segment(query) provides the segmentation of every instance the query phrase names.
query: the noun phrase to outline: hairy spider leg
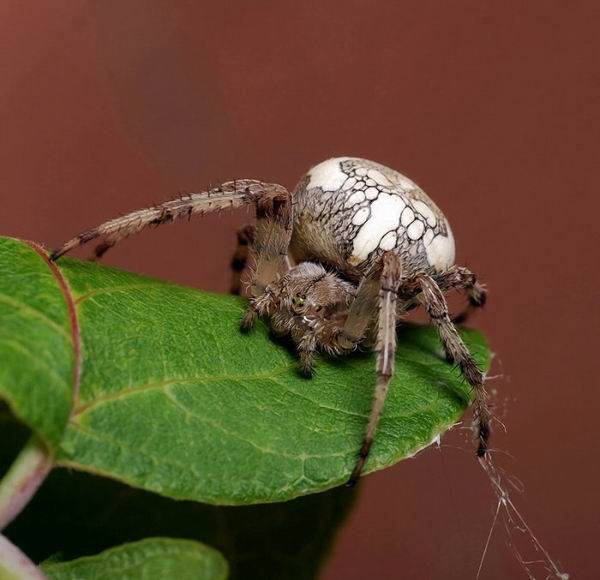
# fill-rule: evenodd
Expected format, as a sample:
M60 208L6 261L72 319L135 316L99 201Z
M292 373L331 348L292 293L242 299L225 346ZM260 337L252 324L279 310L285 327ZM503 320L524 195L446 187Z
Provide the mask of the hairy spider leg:
M413 282L421 289L420 299L427 311L445 349L460 370L462 374L474 391L474 425L476 426L478 442L477 455L482 458L487 450L490 433L491 414L486 401L487 396L484 385L484 375L478 367L474 358L462 340L449 316L446 300L440 288L432 277L423 273L415 275Z
M347 351L354 350L359 342L363 341L377 309L377 301L380 285L381 267L374 267L362 278L359 284L356 295L350 306L346 320L342 328L337 337L337 343L340 348Z
M293 219L293 207L290 193L279 185L278 190L264 192L256 201L257 222L254 228L254 237L253 242L250 246L250 252L253 262L250 284L251 299L243 317L241 325L242 332L250 330L260 315L269 314L272 306L272 298L268 291L269 285L290 270L288 255L288 250L292 233Z
M250 289L253 298L263 294L269 284L289 270L288 251L292 234L293 220L293 207L290 193L279 185L277 190L266 191L256 199L256 213L257 219L254 231L254 240L251 246L251 252L254 263Z
M291 236L293 217L291 195L284 187L255 180L237 180L224 183L205 191L191 194L148 208L135 211L118 218L106 222L97 227L82 233L68 241L60 248L51 254L51 259L55 260L77 247L99 238L103 240L95 250L96 257L100 257L110 248L123 239L142 230L151 225L158 226L184 216L200 215L229 208L237 208L253 202L256 207L257 222L253 229L253 243L248 245L254 259L254 267L251 277L251 293L254 298L260 296L274 279L289 269L287 253ZM252 325L256 316L252 301L244 319L243 327L248 328Z
M300 361L300 368L302 373L305 377L310 378L314 371L314 355L318 346L318 341L314 332L307 332L297 344L297 351Z
M461 312L451 319L456 324L462 324L466 322L470 316L477 308L481 308L485 306L487 299L487 291L483 285L479 283L475 274L466 267L457 266L453 266L444 272L433 275L433 278L440 289L444 293L453 289L465 291L468 301L468 306Z
M72 250L93 240L103 239L95 250L95 256L100 257L109 249L125 238L141 231L149 226L156 226L171 222L182 217L190 217L194 214L201 215L209 212L238 207L257 201L267 193L273 194L290 195L281 185L265 183L261 181L244 179L226 182L202 192L193 193L147 208L141 209L103 223L95 228L85 231L68 241L50 255L51 259L55 260Z
M360 450L358 459L348 482L350 486L354 485L360 476L370 451L381 416L391 379L394 373L396 348L396 307L397 297L402 275L402 264L400 256L391 250L382 255L382 268L379 279L376 355L376 369L377 379L372 406L366 430Z

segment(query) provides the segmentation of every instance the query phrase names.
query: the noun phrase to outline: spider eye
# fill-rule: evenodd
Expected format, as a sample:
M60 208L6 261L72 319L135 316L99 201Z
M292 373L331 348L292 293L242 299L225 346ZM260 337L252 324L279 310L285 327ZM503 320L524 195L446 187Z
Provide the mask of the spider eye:
M292 300L294 306L299 307L303 306L305 301L303 297L299 296L294 296Z

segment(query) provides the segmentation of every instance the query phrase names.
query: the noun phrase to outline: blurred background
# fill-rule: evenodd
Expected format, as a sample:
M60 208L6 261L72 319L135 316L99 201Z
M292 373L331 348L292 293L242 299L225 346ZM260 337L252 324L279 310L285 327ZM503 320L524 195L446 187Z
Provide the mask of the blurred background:
M447 214L457 239L458 261L477 272L490 289L489 305L471 321L486 334L496 356L489 388L494 394L495 412L507 429L495 428L496 461L521 481L524 492L512 496L540 540L572 578L598 578L597 542L600 531L600 474L597 426L600 398L598 375L598 155L600 144L600 4L593 2L380 1L230 2L131 0L94 2L1 0L0 15L0 234L33 239L52 246L106 219L221 180L249 177L278 182L292 188L309 166L334 155L357 155L385 163L415 179ZM464 432L455 430L436 448L369 477L323 571L323 578L474 578L497 504L488 481L474 459ZM251 219L244 211L161 228L130 239L107 255L106 263L209 290L228 291L236 228ZM492 536L480 578L525 578L498 524Z

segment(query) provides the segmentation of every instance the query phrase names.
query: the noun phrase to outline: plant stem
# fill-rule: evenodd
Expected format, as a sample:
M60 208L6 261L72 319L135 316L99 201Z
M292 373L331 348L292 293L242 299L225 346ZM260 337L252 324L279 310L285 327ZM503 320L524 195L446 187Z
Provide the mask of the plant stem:
M51 470L53 462L52 457L45 447L37 437L32 436L16 458L5 477L0 482L0 530L4 529L21 511L30 500Z
M0 578L8 580L47 580L46 575L22 552L4 536L0 534Z

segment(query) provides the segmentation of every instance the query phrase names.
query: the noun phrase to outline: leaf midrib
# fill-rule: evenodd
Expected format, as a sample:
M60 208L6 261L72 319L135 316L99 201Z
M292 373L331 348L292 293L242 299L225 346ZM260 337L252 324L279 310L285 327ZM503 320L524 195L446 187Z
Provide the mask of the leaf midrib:
M81 373L81 339L80 328L77 311L74 298L69 283L55 263L51 262L46 251L43 247L32 241L27 240L24 242L34 250L48 268L55 279L65 301L69 318L70 336L73 353L74 357L72 379L72 399L71 414L75 408L79 397L79 393ZM62 331L66 332L63 327Z

